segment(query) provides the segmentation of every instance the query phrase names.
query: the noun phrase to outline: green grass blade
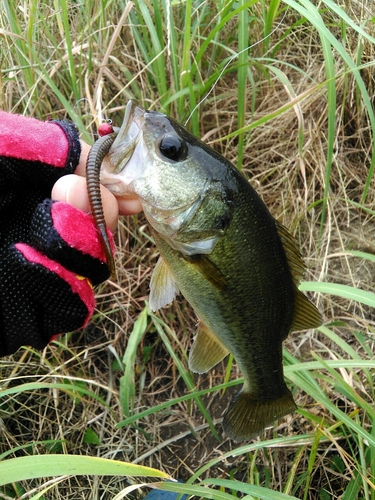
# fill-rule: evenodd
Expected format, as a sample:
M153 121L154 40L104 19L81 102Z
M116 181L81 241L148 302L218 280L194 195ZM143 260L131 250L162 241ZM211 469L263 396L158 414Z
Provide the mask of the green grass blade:
M375 446L375 440L373 436L360 425L338 408L331 401L318 385L315 380L309 381L308 377L303 368L302 367L300 372L289 372L285 369L285 374L290 381L297 387L298 387L314 398L317 403L322 405L335 416L337 420L342 422L347 426L350 431L367 440L370 446ZM284 352L284 358L293 365L293 357L289 352Z
M307 500L309 496L309 490L315 463L318 452L318 448L320 441L321 433L319 427L316 432L315 437L310 450L309 455L306 473L306 479L304 489L304 493L303 500Z
M166 63L164 55L164 40L159 38L158 27L155 25L153 17L156 13L150 9L148 4L143 1L137 1L136 3L138 14L142 16L144 27L142 30L143 36L139 34L138 30L133 27L134 31L137 35L137 43L142 49L143 55L147 63L152 62L151 67L154 77L154 83L157 87L157 91L161 106L164 106L164 101L167 95ZM160 2L154 2L154 8L157 9L156 19L160 19Z
M181 81L180 88L188 88L191 80L190 76L190 72L191 42L191 28L192 4L192 0L187 0L185 3L186 8L185 15L186 13L185 21L183 43L182 53L181 68L180 77ZM179 111L180 115L182 115L183 110L181 108ZM183 103L180 101L181 105Z
M165 482L161 483L154 483L152 486L164 491L169 491L174 492L180 494L185 494L195 496L199 498L206 498L212 500L234 500L232 495L223 491L209 488L204 486L188 484L182 484L175 482Z
M70 24L67 0L60 0L59 4L61 7L62 22L63 24L65 41L68 55L68 65L70 77L70 83L73 93L74 99L78 101L81 96L79 90L77 86L77 76L75 66L75 61L73 56L72 47L71 33L70 28Z
M334 341L336 345L350 356L351 360L357 360L361 369L366 376L368 384L369 390L374 398L373 378L370 371L362 364L369 360L362 359L362 356L350 345L345 341L345 339L338 335L329 328L322 326L317 329L326 336L329 340ZM365 349L366 347L365 342L361 342L359 338L357 337L360 344ZM350 366L343 365L348 368ZM372 357L372 354L369 356ZM349 360L345 360L346 362ZM375 368L375 362L374 365Z
M19 481L51 476L57 476L70 474L79 475L103 475L120 476L143 477L155 477L168 478L168 475L158 470L129 463L95 457L76 455L40 455L36 456L31 456L21 457L0 461L0 486Z
M356 360L346 359L340 360L329 360L325 361L326 365L335 368L375 368L375 360L366 360L360 359ZM296 359L293 364L285 365L284 373L288 375L294 372L305 372L324 369L324 364L320 361L314 361L298 362ZM310 381L315 380L314 377L311 377ZM318 383L315 387L319 388ZM303 375L307 375L306 373Z
M33 382L21 384L13 387L0 390L0 399L12 395L22 393L29 391L33 391L41 389L58 389L63 391L75 398L77 393L91 397L99 402L104 406L109 408L108 404L99 396L82 386L78 384L74 384L74 380L68 379L68 383L59 383L37 382Z
M280 446L294 447L295 446L310 446L315 436L313 435L302 434L304 435L285 436L263 441L257 441L240 446L239 447L224 453L221 457L216 457L210 460L199 469L189 478L188 482L191 483L195 481L206 473L210 469L218 465L222 460L242 456L255 451L264 449L265 450ZM321 441L328 441L323 435Z
M283 489L285 494L289 494L293 488L293 486L297 480L297 471L306 451L307 446L300 446L295 455L293 460L293 464L289 473Z
M311 24L318 30L321 39L327 64L326 66L327 74L332 75L334 72L334 64L331 51L331 47L333 47L351 71L355 79L362 97L371 125L371 131L372 137L375 137L375 115L371 100L365 84L363 80L359 69L340 41L335 37L325 25L317 8L310 2L306 2L302 5L293 0L282 0L288 5L294 9L311 22ZM333 90L331 81L332 79L330 76L327 83L328 87L328 99L330 127L329 134L329 144L327 156L327 165L330 170L330 165L328 160L332 157L333 146L332 142L334 139L331 134L333 130L334 124L332 124L334 110L333 101ZM375 168L375 148L373 148L370 166L362 197L363 202L367 198L369 187ZM339 14L342 18L345 14L343 10L339 9ZM336 10L339 8L336 3ZM371 37L372 44L374 39ZM328 172L325 177L328 178Z
M340 5L340 4L332 0L323 0L323 1L331 11L335 12L342 21L349 27L356 31L361 36L369 41L373 44L375 44L375 37L372 36L367 32L359 25L349 17L345 11ZM372 23L374 20L372 18ZM368 20L370 21L370 17Z
M199 66L203 57L209 46L215 38L220 31L224 29L225 25L229 23L229 21L241 13L244 9L248 9L260 0L252 0L247 2L246 2L237 8L231 11L227 14L223 16L215 26L209 33L205 38L194 58L197 64L195 67L192 67L192 76L195 76L195 71ZM229 49L228 48L223 46L223 48Z
M266 500L297 500L296 497L275 491L259 486L233 480L215 479L204 479L201 483L201 485L183 484L172 482L154 483L149 486L156 487L161 490L174 492L180 494L185 494L202 498L206 498L212 500L231 500L239 498L235 493L243 493L257 499ZM220 488L211 488L207 486L215 486ZM226 492L225 490L232 491L232 494ZM246 496L245 498L249 499L249 496Z
M21 450L26 450L30 455L32 451L32 450L39 445L44 445L46 446L59 444L63 442L63 440L56 440L52 439L50 440L38 441L34 441L31 443L27 443L23 445L12 448L1 454L0 455L0 462L10 455L11 455L20 451Z
M267 53L269 49L270 45L270 36L274 27L274 23L277 16L280 4L280 0L270 0L269 5L266 4L265 8L264 23L264 34L263 47L264 45L263 53Z
M297 500L296 497L279 492L270 490L270 489L241 482L223 479L207 479L202 481L203 484L213 485L233 490L244 493L248 495L253 495L260 499L265 500Z
M357 499L360 490L362 485L362 479L361 474L356 471L352 471L354 476L350 481L346 488L341 500L348 500Z
M335 283L319 282L302 282L298 288L302 291L318 292L335 295L345 298L349 300L353 300L372 307L375 307L375 294L372 292L365 291L346 285L339 284Z
M368 449L367 447L368 462L370 465L370 476L372 483L371 500L375 500L375 448L373 447L369 447ZM375 439L375 421L373 421L372 424L372 434Z
M329 363L322 359L314 353L313 354L314 358L320 360L318 361L322 364L322 368L326 369L330 373L332 377L334 388L350 400L354 402L358 407L363 409L368 415L370 419L375 419L375 414L374 410L370 404L365 401L362 397L358 395L350 385L343 379L341 374L337 371L332 368Z
M356 257L368 260L372 262L375 262L375 255L366 252L353 250L348 250L345 252Z
M127 418L122 421L117 423L117 427L120 428L133 423L138 420L142 418L147 417L155 413L164 411L168 408L182 402L191 400L197 397L204 396L212 392L221 391L233 386L243 384L244 380L242 377L235 380L232 380L204 390L198 391L195 389L190 393L164 402L142 411Z
M14 36L12 36L13 42L16 49L15 54L19 67L22 68L22 72L24 76L27 87L31 90L35 84L35 75L32 68L33 64L29 57L29 51L26 40L19 20L16 12L17 4L11 1L4 0L3 4L9 27Z
M249 24L249 16L248 9L244 9L239 13L238 34L238 48L239 52L238 57L237 82L237 113L238 127L240 130L244 127L247 108L247 93L248 51L246 50L249 44L248 34ZM238 135L238 150L237 167L241 170L243 159L245 134L240 132ZM239 3L240 7L246 4L246 0L241 0Z
M124 374L120 379L120 400L123 412L125 416L129 416L133 413L135 396L137 391L135 385L135 362L136 360L138 347L143 338L147 328L147 308L145 307L138 317L134 324L133 329L128 340L125 353L122 360L124 367Z

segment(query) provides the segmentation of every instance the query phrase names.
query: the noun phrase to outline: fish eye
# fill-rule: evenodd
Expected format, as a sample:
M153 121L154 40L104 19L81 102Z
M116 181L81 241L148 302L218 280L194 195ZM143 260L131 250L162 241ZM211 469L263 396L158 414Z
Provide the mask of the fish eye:
M170 134L165 134L162 138L159 144L159 149L162 155L167 158L174 161L178 161L182 160L186 158L186 146L185 142L176 135Z

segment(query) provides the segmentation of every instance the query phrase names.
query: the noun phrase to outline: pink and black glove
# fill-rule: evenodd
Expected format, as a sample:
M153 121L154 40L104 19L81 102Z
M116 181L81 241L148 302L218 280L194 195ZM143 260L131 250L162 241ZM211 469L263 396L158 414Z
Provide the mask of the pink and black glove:
M95 302L92 286L106 280L110 275L92 217L69 204L49 199L52 187L58 178L74 172L79 160L81 148L77 132L73 124L64 121L46 122L0 112L0 356L14 353L21 345L29 345L40 350L58 334L78 329L86 325L93 313Z

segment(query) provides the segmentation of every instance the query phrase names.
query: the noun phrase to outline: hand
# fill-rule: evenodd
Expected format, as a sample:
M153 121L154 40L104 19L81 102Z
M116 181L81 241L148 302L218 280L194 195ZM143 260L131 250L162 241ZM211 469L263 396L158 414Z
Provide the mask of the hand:
M13 353L22 345L29 345L41 350L56 335L83 327L88 323L94 310L95 302L92 286L108 278L109 273L105 257L92 219L89 212L84 175L88 146L79 142L74 126L68 122L46 123L16 115L10 115L0 111L0 346L0 356ZM103 204L109 228L115 230L118 214L136 213L141 208L136 200L118 202L108 191L103 189ZM54 197L57 201L50 200L52 186Z
M82 141L81 144L82 149L79 163L74 174L61 177L54 185L51 196L54 200L64 201L87 213L90 213L90 207L88 199L85 178L85 173L87 156L90 150L90 146ZM142 209L140 202L137 198L117 198L108 190L102 185L101 191L103 207L106 223L109 229L114 232L117 226L118 215L130 215L139 213Z

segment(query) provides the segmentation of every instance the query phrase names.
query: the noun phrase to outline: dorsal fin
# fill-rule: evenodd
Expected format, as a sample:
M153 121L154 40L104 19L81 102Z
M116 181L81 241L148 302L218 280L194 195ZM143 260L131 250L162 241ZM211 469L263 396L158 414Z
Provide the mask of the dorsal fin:
M275 220L276 224L276 228L282 243L286 256L292 275L294 283L298 286L304 274L306 267L296 243L294 239L287 229L279 222Z
M316 328L322 324L322 319L318 310L303 293L298 290L298 286L304 274L305 268L304 262L294 239L286 228L276 220L276 227L285 251L287 259L292 275L293 280L295 284L295 299L292 325L290 331L297 331L312 328Z
M205 373L211 369L229 354L229 351L213 333L208 329L204 323L200 323L194 342L189 354L189 366L190 370L196 373Z

